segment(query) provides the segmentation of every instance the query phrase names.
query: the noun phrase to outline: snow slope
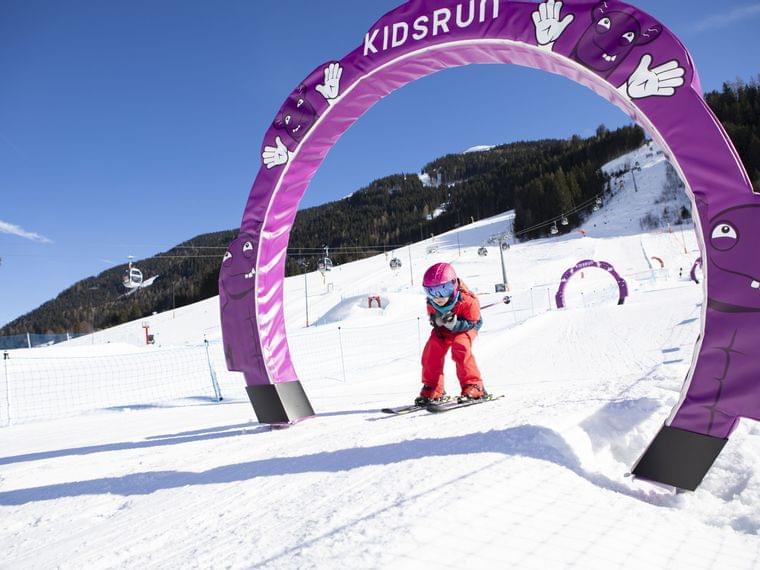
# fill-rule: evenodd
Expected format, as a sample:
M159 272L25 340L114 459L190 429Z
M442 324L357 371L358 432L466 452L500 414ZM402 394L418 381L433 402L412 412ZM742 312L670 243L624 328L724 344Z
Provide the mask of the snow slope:
M186 400L103 409L84 415L16 424L0 429L0 567L5 568L558 568L760 568L760 425L743 421L697 492L674 495L625 476L677 400L700 328L702 289L687 279L698 250L693 231L641 233L637 220L659 193L663 169L659 155L646 159L637 193L624 182L619 193L584 225L589 235L575 234L514 245L505 254L512 303L504 306L493 287L502 280L498 248L488 247L488 257L477 256L477 248L509 224L509 213L436 237L437 253L427 253L430 240L390 254L404 261L401 269L391 272L383 255L336 268L326 276L308 274L310 327L307 327L303 275L286 280L287 321L295 362L318 416L286 430L273 430L256 422L238 374L219 371L224 401ZM497 402L440 415L383 416L378 408L410 401L419 389L418 317L425 318L419 280L427 264L451 260L465 281L481 293L485 322L474 350L489 390L508 396ZM218 301L214 299L148 319L159 344L138 348L144 335L140 320L56 347L13 352L60 357L63 366L94 343L101 355L114 351L123 362L209 339L219 351ZM591 270L573 279L570 309L549 310L563 270L587 258L611 262L630 284L631 296L621 307L609 299L609 284ZM367 295L381 295L383 308L365 306ZM447 388L457 390L453 367L447 363ZM65 378L56 387L62 398L68 392Z

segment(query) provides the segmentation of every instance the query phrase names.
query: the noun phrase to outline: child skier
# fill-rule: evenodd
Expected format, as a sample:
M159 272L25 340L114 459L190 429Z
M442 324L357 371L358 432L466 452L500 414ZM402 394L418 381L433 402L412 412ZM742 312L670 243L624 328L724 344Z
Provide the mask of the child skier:
M487 395L471 348L478 331L482 325L479 302L476 296L458 279L453 267L447 263L436 263L424 273L423 284L427 297L426 309L433 329L424 349L422 357L422 379L423 387L415 403L421 405L438 402L445 396L443 371L446 353L451 349L461 390L460 400L469 399L479 399Z

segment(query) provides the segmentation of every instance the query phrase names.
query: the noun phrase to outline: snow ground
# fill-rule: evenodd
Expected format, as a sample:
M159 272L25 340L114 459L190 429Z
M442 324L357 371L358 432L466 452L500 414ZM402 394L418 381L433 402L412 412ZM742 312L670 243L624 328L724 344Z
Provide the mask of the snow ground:
M699 254L693 230L642 234L637 221L659 192L665 168L659 155L644 160L638 192L633 192L629 174L620 193L584 225L589 235L574 234L514 245L505 255L513 303L502 305L492 286L502 280L498 248L479 258L476 248L510 221L509 213L436 237L437 253L426 254L429 241L395 253L405 264L394 273L384 255L336 268L326 277L308 274L310 324L307 329L302 275L287 281L287 319L294 357L317 416L284 431L257 424L238 373L220 374L224 401L141 402L68 417L14 424L0 429L0 568L9 568L601 568L760 568L760 425L743 421L697 492L680 494L632 481L626 474L676 403L700 329L702 288L688 281L688 269ZM438 415L383 416L378 408L410 401L419 388L419 344L415 318L425 314L418 284L427 264L448 259L482 298L485 324L474 350L489 390L507 397L486 405ZM149 319L161 347L137 348L144 336L140 320L56 347L19 351L10 356L50 355L65 363L93 350L126 359L219 338L218 301L213 299ZM632 294L622 307L609 300L609 283L592 271L573 279L568 310L546 312L563 270L587 258L611 262L628 281ZM341 325L346 341L365 347L365 359L345 357L342 376L340 357L323 341ZM368 308L363 304L369 294L381 295L384 308ZM452 366L447 365L447 388L457 389ZM63 399L69 388L64 379L55 387ZM644 149L624 159L636 161L650 152Z

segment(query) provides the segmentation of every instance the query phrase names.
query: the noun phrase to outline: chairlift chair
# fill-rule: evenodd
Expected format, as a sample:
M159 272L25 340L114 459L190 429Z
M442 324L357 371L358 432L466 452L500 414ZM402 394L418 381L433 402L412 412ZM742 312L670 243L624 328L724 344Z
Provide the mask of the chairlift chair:
M564 226L567 226L569 223L569 221L567 217L566 216L562 216L561 220L561 224Z
M132 266L131 260L123 278L123 284L126 288L131 290L138 288L142 285L143 281L143 275L141 271L137 268Z
M551 235L557 235L559 232L559 230L555 221L551 227L550 230Z
M319 272L323 274L328 271L332 269L333 265L332 261L328 258L323 258L318 261L317 268Z

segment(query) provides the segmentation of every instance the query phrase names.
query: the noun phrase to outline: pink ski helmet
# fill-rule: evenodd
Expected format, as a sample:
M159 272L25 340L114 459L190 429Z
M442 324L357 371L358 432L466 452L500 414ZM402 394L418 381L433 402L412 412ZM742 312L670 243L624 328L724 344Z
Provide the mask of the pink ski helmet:
M436 263L427 269L423 278L423 287L431 287L444 284L456 280L457 276L453 266L448 263Z
M458 290L458 281L456 273L453 267L447 263L438 263L431 266L425 273L423 279L423 286L430 297L447 297L455 295Z

